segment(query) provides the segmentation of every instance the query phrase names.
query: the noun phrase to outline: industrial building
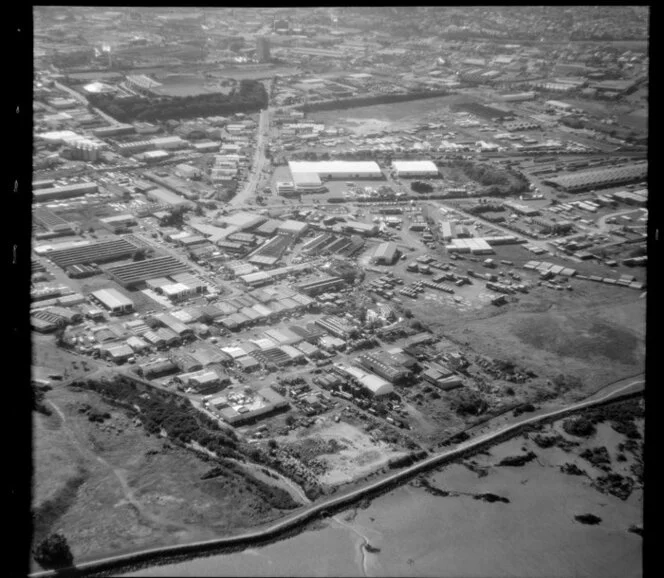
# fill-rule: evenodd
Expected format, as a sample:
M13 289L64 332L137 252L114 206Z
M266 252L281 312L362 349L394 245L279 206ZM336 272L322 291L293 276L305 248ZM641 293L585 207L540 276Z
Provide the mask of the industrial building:
M278 195L289 197L287 196L295 196L298 192L295 185L294 181L286 181L282 182L276 182L276 191ZM319 182L321 180L316 176Z
M293 172L292 174L294 190L300 193L315 193L324 192L326 189L317 173L301 173ZM279 194L289 193L288 187L282 187L279 190Z
M192 206L191 202L168 190L159 188L155 188L146 192L147 198L152 201L155 202L172 206Z
M455 229L454 224L448 221L441 221L440 226L441 236L444 241L449 241L454 237L456 233Z
M135 216L131 214L121 214L99 219L102 224L113 233L117 233L122 231L126 231L128 228L137 224Z
M356 367L344 365L337 366L337 368L342 374L356 381L359 385L363 387L375 397L379 397L391 394L394 390L393 385L384 379L376 375L364 371Z
M93 292L90 294L94 301L105 308L113 314L116 315L132 312L134 308L134 302L117 290L112 288L107 289L103 289Z
M637 164L584 171L564 175L543 181L545 184L554 186L566 192L577 192L600 187L609 187L646 179L648 174L648 162Z
M556 110L560 111L569 112L573 107L569 104L561 101L553 100L547 100L544 104L547 108Z
M523 101L534 100L536 95L535 91L530 91L526 92L517 93L509 94L504 94L500 96L501 100L504 102L519 102Z
M503 123L503 128L511 132L520 131L529 131L536 130L540 128L540 124L536 121L524 119L509 121Z
M136 286L150 279L168 276L177 273L189 272L189 267L185 264L174 257L170 256L166 256L125 264L107 268L106 272L120 284L127 288Z
M77 183L67 185L33 190L33 194L34 202L40 202L77 197L98 192L98 185L95 183Z
M439 177L439 172L435 163L431 161L397 161L392 161L392 168L397 178L416 177Z
M294 182L296 182L295 174L316 174L321 179L383 179L384 176L379 166L374 161L322 161L318 162L308 161L289 161L288 165Z
M647 190L645 194L639 194L639 192L620 191L613 194L613 198L624 203L632 205L647 206Z
M189 142L185 140L178 136L166 136L164 137L158 137L150 140L150 141L155 149L176 149L185 148L189 147Z
M123 238L104 241L60 249L55 249L45 254L47 258L60 267L64 269L73 265L79 265L93 263L102 263L129 258L140 249L136 246Z
M343 278L337 277L328 276L321 278L319 277L312 280L307 280L297 284L293 287L297 290L311 297L314 297L320 294L328 292L336 291L345 287L346 283Z
M518 214L525 216L531 217L539 215L540 211L537 209L524 204L511 201L507 201L503 203L504 207Z
M316 325L337 338L343 339L347 339L357 332L356 328L345 320L335 316L328 316L315 320L315 325Z
M395 263L400 257L401 253L396 244L392 242L385 242L378 245L374 254L373 259L376 264L391 265Z
M410 375L410 371L403 366L401 361L395 356L381 352L375 353L368 353L360 355L356 361L363 367L392 383L397 383L405 379Z
M298 238L302 235L308 230L309 226L307 222L290 219L284 221L278 226L277 231L279 234L288 235Z
M242 403L243 399L235 401L231 401L230 396L210 400L209 404L217 410L224 421L232 425L237 426L253 422L281 410L286 410L289 406L287 400L270 388L264 388L258 392L258 395L249 403Z
M492 254L496 252L494 250L491 246L484 238L469 238L465 239L453 239L451 244L446 245L446 250L451 253L455 252L458 253L471 253L476 255L487 254Z

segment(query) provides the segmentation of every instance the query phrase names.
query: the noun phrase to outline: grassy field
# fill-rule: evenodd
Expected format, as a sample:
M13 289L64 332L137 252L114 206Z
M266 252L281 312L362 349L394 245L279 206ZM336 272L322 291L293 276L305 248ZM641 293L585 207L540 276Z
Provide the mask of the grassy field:
M278 517L281 513L278 493L266 493L254 484L247 474L226 468L216 477L201 479L214 465L192 451L174 446L162 438L146 435L141 425L122 411L104 402L94 393L60 386L47 393L47 405L54 411L50 417L35 413L34 460L36 467L34 480L33 513L36 541L57 530L66 536L77 561L153 546L208 538L233 533ZM110 415L102 423L88 420L89 409Z
M52 335L43 335L36 333L32 333L32 372L34 378L47 378L50 373L62 375L65 379L72 378L82 375L88 371L96 369L100 365L95 360L88 358L83 358L55 346L55 337Z
M584 390L591 391L602 384L643 371L645 355L644 339L645 321L645 302L637 292L594 284L584 290L571 293L557 293L552 301L550 289L539 288L520 298L520 302L499 308L489 306L479 313L458 316L430 315L431 325L440 329L446 336L472 350L505 359L513 359L525 368L531 368L541 376L551 378L560 373L574 375L584 382Z
M361 128L366 124L370 125L369 131L378 131L388 129L397 130L426 122L435 122L437 115L442 112L449 113L449 106L457 102L475 100L467 95L452 95L420 100L353 108L346 111L326 111L316 112L309 115L312 119L337 126L347 126L355 132L367 132Z

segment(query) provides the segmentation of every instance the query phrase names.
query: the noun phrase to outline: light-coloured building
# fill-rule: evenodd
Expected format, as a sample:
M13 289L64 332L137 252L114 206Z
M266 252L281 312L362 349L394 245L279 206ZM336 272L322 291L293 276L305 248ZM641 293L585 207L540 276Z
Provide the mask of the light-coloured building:
M308 161L289 161L289 168L295 182L295 174L316 174L321 179L382 179L384 176L378 164L372 161L322 161L318 162Z
M292 173L294 187L297 192L306 193L313 193L325 191L325 188L320 178L317 173L296 173Z
M387 395L394 391L394 386L384 379L376 375L364 371L356 367L350 366L341 366L340 368L345 374L354 379L363 387L369 391L375 397Z
M392 162L392 167L397 177L435 177L439 176L439 172L435 163L431 161L410 161L398 160Z
M91 297L98 303L108 310L113 314L121 314L133 311L134 307L133 301L121 293L117 290L112 288L102 289L91 293Z

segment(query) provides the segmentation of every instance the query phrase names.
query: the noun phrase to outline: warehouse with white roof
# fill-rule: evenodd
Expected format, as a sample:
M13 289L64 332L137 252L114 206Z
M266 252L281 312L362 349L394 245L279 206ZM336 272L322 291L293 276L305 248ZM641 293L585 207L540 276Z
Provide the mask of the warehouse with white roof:
M92 292L90 295L93 300L103 306L113 314L121 314L133 311L134 307L133 301L114 288L108 288Z
M325 188L320 178L317 173L312 173L304 172L300 173L296 172L292 172L293 183L296 191L306 193L313 193L325 191ZM279 192L283 192L285 188L278 185ZM285 191L288 192L287 186Z
M289 168L294 181L297 185L298 179L296 175L307 174L307 179L311 179L311 175L316 175L321 179L382 179L384 176L378 164L372 161L322 161L318 162L306 161L289 161Z
M439 172L435 163L431 161L401 161L397 160L392 162L392 168L396 177L435 177L439 176Z
M394 386L384 379L374 374L366 372L354 366L342 365L336 366L344 373L355 380L371 394L372 396L377 397L391 394L394 390Z

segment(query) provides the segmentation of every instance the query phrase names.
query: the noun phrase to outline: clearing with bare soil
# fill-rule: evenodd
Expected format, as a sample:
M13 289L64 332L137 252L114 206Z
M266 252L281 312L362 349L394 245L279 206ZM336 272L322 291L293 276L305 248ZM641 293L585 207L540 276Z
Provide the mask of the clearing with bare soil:
M374 441L369 435L353 425L344 422L332 423L330 419L325 420L302 433L301 437L282 437L280 443L290 446L293 450L307 458L318 461L322 466L319 479L323 485L334 486L349 483L362 478L372 472L385 466L391 458L402 456L408 452L394 450L389 444L382 441Z

